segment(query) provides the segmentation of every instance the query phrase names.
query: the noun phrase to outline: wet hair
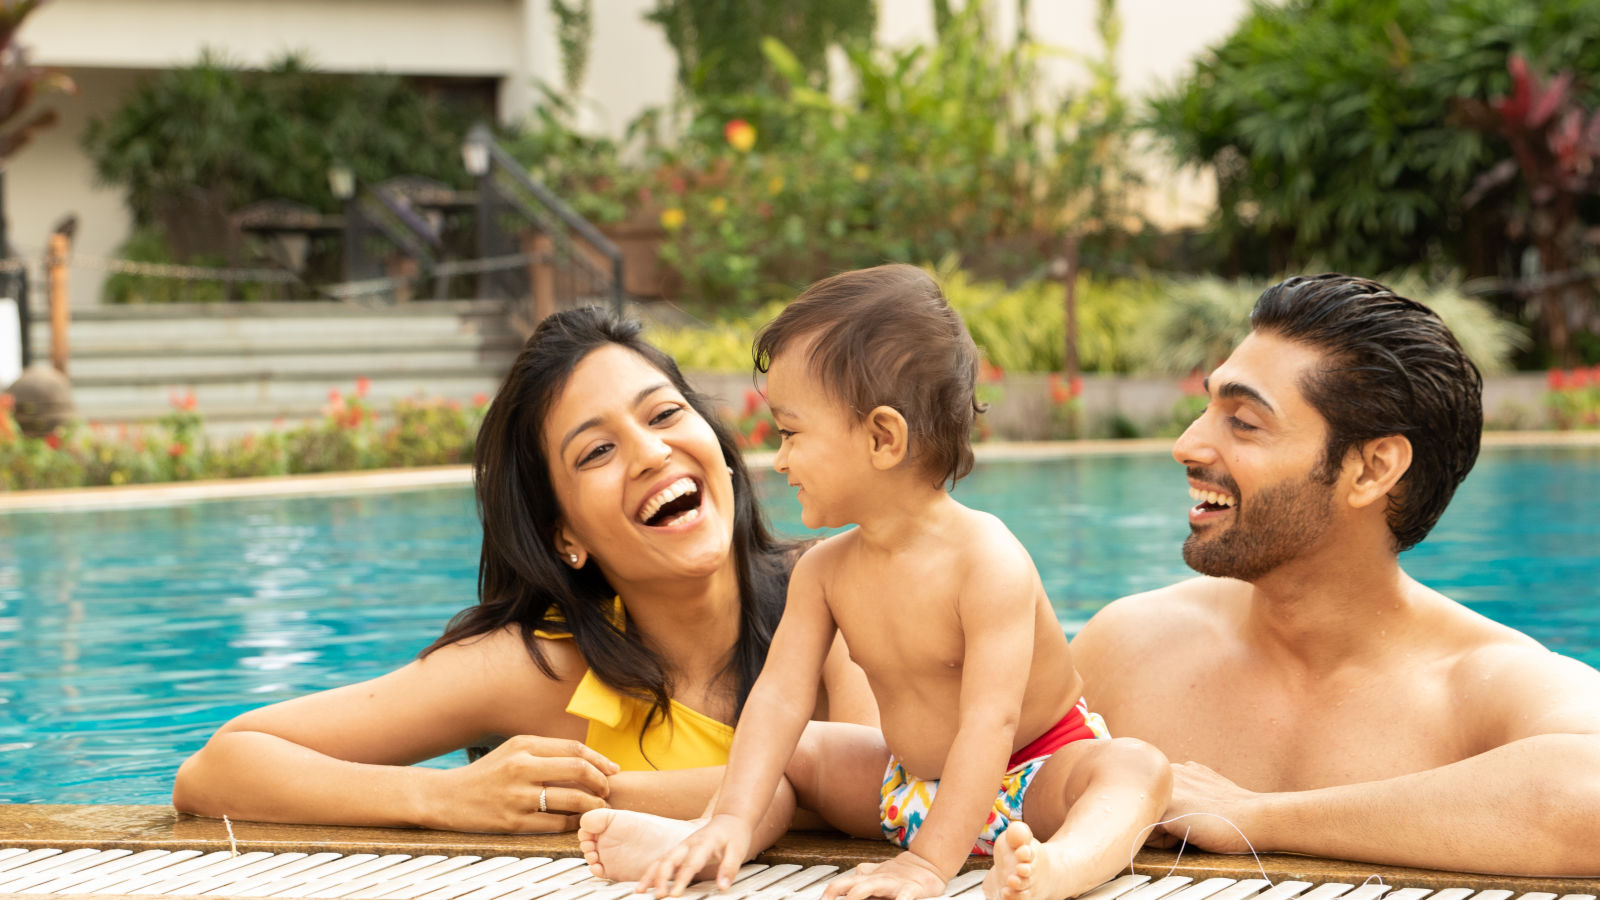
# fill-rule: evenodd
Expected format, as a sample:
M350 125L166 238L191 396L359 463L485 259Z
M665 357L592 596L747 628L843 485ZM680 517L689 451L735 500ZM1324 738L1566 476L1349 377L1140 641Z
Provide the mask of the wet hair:
M906 419L909 435L908 460L931 476L936 484L953 484L971 471L974 459L970 441L977 415L985 409L976 399L978 350L961 320L930 275L915 266L894 264L842 273L812 284L757 335L754 352L757 371L768 372L773 359L787 348L810 340L809 369L829 394L862 421L875 407L890 406Z
M777 540L768 529L733 432L722 423L708 399L690 387L671 357L640 338L640 326L595 307L558 312L540 323L513 364L482 422L474 453L474 481L483 534L478 580L479 603L454 616L443 634L422 653L511 625L517 626L530 655L546 677L555 673L539 646L535 630L569 633L590 670L613 689L654 703L644 727L667 713L672 683L662 659L632 630L611 621L615 591L595 564L575 571L558 557L555 535L561 514L544 445L543 422L578 364L592 352L612 344L633 351L662 373L713 430L732 476L735 505L733 543L741 608L738 636L723 674L736 682L736 715L758 676L782 611L797 544Z
M1405 436L1414 448L1411 464L1388 499L1387 518L1397 551L1410 549L1425 538L1476 461L1482 429L1482 376L1436 313L1374 281L1340 274L1290 278L1264 291L1251 314L1252 329L1315 347L1326 355L1321 365L1304 377L1299 387L1306 400L1327 421L1329 431L1321 475L1331 484L1349 450L1373 439L1395 434Z

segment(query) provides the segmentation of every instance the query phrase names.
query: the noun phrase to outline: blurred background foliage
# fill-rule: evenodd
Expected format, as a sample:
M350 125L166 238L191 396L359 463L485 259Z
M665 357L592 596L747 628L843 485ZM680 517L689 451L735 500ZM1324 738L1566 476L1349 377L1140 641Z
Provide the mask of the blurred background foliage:
M1028 32L1025 0L1017 29L1001 34L991 2L931 0L934 36L906 47L874 44L874 5L846 0L795 0L785 5L658 0L650 13L679 57L679 96L612 136L581 128L581 92L593 15L589 0L551 0L559 22L564 86L549 86L521 122L500 128L500 139L530 171L591 220L652 239L664 298L712 327L677 349L688 365L735 355L718 336L727 323L751 319L816 279L840 270L891 261L937 266L997 364L1026 371L1059 366L1059 281L1048 277L1069 232L1084 248L1082 355L1088 371L1126 372L1215 356L1231 309L1195 297L1247 296L1281 275L1329 268L1408 283L1431 298L1479 296L1524 339L1502 344L1517 368L1599 362L1600 116L1600 2L1582 0L1299 0L1254 4L1235 29L1145 105L1126 99L1114 61L1123 48L1115 0L1096 0L1094 51L1080 56L1039 42ZM337 160L366 182L409 173L464 186L458 147L468 122L488 113L432 94L426 85L382 75L330 76L291 56L264 70L242 70L212 56L148 81L86 137L103 179L126 189L141 230L126 249L149 262L202 258L177 222L216 221L195 215L277 197L331 212L327 170ZM1156 162L1215 174L1219 201L1204 227L1163 235L1140 217L1141 143L1153 138L1168 155ZM1165 317L1183 354L1157 352L1108 335ZM207 299L205 290L167 299L112 278L107 287L122 300ZM1077 70L1070 89L1047 89L1046 65L1062 59Z

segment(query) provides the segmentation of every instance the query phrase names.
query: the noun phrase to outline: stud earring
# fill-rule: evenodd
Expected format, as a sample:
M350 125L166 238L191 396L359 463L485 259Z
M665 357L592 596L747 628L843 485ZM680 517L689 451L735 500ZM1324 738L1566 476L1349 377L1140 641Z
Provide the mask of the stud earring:
M579 558L577 554L573 553L568 556L570 562L575 566L578 562Z

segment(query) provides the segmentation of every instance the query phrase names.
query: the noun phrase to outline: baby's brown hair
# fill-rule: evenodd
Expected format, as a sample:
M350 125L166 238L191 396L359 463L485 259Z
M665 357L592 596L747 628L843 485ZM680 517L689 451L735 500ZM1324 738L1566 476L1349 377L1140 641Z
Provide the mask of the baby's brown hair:
M831 396L847 405L860 421L878 406L892 407L906 419L909 436L908 459L940 483L952 485L972 470L971 433L978 413L985 407L976 400L978 350L959 317L930 275L913 265L894 264L846 272L814 283L757 334L754 351L757 371L767 372L774 357L788 347L811 340L809 369Z

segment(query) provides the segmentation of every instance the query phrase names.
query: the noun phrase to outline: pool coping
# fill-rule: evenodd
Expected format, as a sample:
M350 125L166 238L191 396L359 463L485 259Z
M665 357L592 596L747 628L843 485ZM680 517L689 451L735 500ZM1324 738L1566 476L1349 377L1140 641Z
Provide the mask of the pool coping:
M398 492L471 485L473 471L469 465L447 466L136 485L104 486L0 493L0 515L12 512L98 510L173 505L218 500ZM1145 455L1170 452L1173 439L1146 439L1038 442L1001 442L975 445L976 458L981 461L1018 461L1116 455ZM1485 432L1482 443L1486 447L1600 447L1600 431L1586 432ZM770 467L773 451L746 452L747 463L754 468Z
M504 835L470 834L399 828L363 828L275 824L240 821L230 823L179 813L171 806L0 804L0 847L79 849L170 850L363 853L573 857L580 855L575 833L544 835ZM1547 891L1559 894L1600 894L1600 878L1502 876L1373 865L1287 854L1262 854L1259 866L1253 857L1142 849L1130 866L1141 874L1186 876L1198 881L1212 877L1260 878L1262 868L1272 881L1363 884L1376 877L1393 888L1426 888L1469 887L1475 890ZM765 864L836 865L841 868L888 859L896 852L887 842L851 839L831 834L793 832L755 860ZM965 868L986 868L987 859L972 857Z

